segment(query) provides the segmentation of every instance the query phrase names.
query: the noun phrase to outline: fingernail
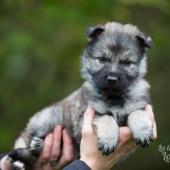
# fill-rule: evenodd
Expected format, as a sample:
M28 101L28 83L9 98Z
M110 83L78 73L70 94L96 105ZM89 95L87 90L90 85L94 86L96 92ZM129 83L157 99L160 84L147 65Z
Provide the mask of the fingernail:
M146 108L146 109L148 112L152 112L152 106L151 105L147 105Z
M85 115L91 115L92 112L94 112L92 107L90 106L88 106L85 112Z
M87 110L92 110L93 109L91 105L88 105L87 108Z
M59 130L62 130L63 128L63 126L62 125L58 125L55 127Z

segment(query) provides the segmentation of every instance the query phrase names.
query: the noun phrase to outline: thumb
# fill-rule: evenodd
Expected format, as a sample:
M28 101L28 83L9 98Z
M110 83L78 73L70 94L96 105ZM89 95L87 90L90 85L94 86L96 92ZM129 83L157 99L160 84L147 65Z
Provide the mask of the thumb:
M89 131L93 129L92 126L92 121L94 117L95 113L95 110L90 106L88 106L84 114L84 118L83 123L82 131Z

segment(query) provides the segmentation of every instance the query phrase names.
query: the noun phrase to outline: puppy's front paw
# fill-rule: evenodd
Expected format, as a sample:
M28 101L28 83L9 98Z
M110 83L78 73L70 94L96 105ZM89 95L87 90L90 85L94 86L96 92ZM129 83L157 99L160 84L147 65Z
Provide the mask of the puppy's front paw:
M118 137L114 136L114 133L111 138L111 136L104 135L106 136L98 137L98 149L102 151L103 155L108 155L113 152L114 152L115 148L116 149L118 141L117 143L117 141Z
M30 148L32 152L32 153L37 154L39 154L41 151L43 147L43 139L37 137L33 137L33 138L30 143Z
M153 140L153 131L152 127L145 125L139 127L138 128L132 131L134 139L135 139L136 143L136 144L140 144L143 148L149 147L149 145Z
M133 138L135 139L136 143L136 144L140 144L143 148L150 146L149 145L153 140L153 125L151 121L150 121L146 115L146 112L144 111L136 111L130 115L128 119L128 124L131 130L132 130Z
M117 146L118 142L118 138L119 132L118 126L116 122L113 117L106 115L105 116L99 117L94 120L93 125L96 131L98 139L98 149L102 151L103 155L108 155L114 151Z

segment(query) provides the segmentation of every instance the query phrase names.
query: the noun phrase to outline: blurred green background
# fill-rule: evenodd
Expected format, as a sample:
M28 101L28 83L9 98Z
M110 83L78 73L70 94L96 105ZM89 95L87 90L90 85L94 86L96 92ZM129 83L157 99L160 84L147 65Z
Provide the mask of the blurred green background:
M123 163L114 169L120 170L135 169L143 170L146 169L170 169L170 163L166 163L158 149L158 145L170 145L170 115L169 111L170 101L169 95L170 79L170 20L170 0L72 0L0 0L0 97L0 152L9 151L14 141L24 127L30 116L37 111L50 104L68 95L82 84L82 80L80 74L80 57L87 41L85 32L87 27L113 20L125 23L132 23L138 26L143 31L152 36L154 43L153 49L148 51L148 56L149 69L147 77L152 86L151 92L158 129L158 140L151 145L148 149L140 149ZM166 153L170 154L170 151Z

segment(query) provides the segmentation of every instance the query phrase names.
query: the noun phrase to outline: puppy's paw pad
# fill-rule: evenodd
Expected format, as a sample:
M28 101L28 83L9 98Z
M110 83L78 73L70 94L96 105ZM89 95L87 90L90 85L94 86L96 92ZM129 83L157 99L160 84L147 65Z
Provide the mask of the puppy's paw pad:
M40 153L43 147L43 139L36 137L35 137L31 140L30 147L30 148L33 153L38 153L36 154Z
M12 169L15 170L25 170L25 166L23 162L19 161L14 161L16 162L12 162L11 165Z

